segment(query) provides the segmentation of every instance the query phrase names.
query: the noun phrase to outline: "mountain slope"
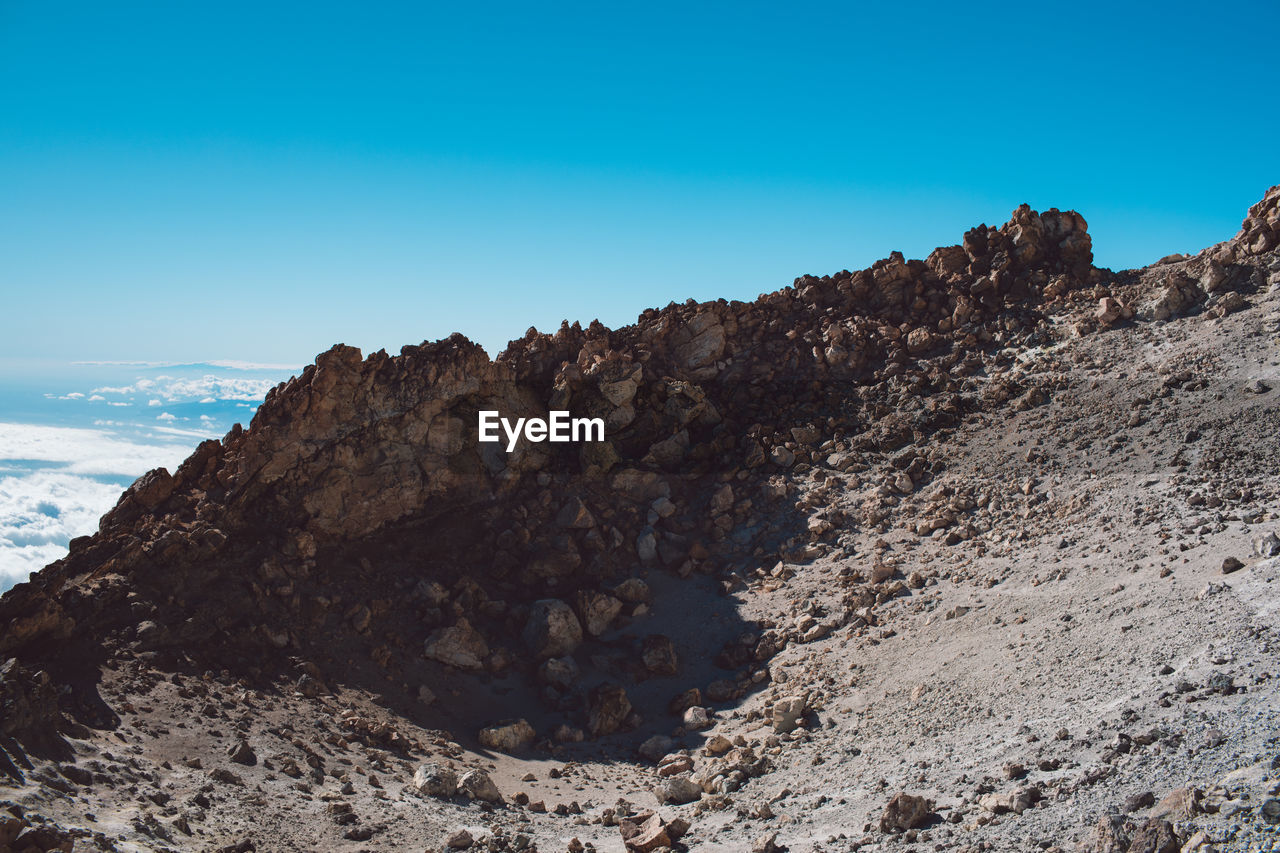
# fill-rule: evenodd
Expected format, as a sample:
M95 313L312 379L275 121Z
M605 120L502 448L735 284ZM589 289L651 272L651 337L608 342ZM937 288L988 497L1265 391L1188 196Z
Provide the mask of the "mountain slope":
M1274 565L1250 553L1276 519L1275 321L1280 188L1252 209L1233 241L1122 274L1094 268L1083 217L1022 207L998 230L981 226L920 262L895 255L863 271L802 280L753 302L670 305L616 331L594 324L526 335L494 360L462 337L367 357L340 345L271 393L248 428L204 444L175 472L148 473L68 556L0 598L5 746L15 808L100 835L105 849L204 849L250 841L267 850L439 844L464 823L492 849L517 849L520 831L549 851L577 836L620 850L619 816L659 804L648 788L665 784L663 817L687 816L691 848L735 850L775 831L792 849L869 847L925 831L935 848L1101 845L1140 850L1146 835L1262 831L1275 703L1270 691ZM561 409L606 420L607 442L519 445L513 454L475 440L476 413L493 408L514 419ZM1109 820L1105 810L1144 785L1162 795L1189 782L1209 792L1171 823ZM424 761L489 772L507 805L434 798L416 773ZM545 815L518 802L518 789L566 813ZM935 802L900 798L881 830L881 812L897 789ZM1249 563L1217 589L1227 555ZM489 730L507 717L531 724Z

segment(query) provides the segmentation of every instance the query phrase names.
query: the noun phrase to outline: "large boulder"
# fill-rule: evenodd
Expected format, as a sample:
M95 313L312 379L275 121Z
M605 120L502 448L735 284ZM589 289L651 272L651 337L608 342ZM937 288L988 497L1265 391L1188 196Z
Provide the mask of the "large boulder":
M458 777L451 769L435 763L427 763L422 765L416 770L413 780L413 787L418 793L439 798L450 798L456 794L458 786Z
M530 653L540 659L570 655L583 640L582 627L572 609L567 603L558 599L545 599L534 602L524 628L523 639Z
M479 733L479 741L485 747L507 753L515 752L525 748L532 744L536 736L536 732L526 720L522 719L503 721L499 724L482 729Z
M460 778L458 784L459 790L472 799L492 803L500 803L505 802L497 787L487 773L480 770L470 770Z
M0 735L7 735L32 744L50 743L55 737L64 719L58 707L58 697L56 689L48 674L42 671L33 673L20 665L16 659L10 659L0 666Z
M650 812L644 812L637 815L622 819L618 825L626 850L630 853L646 853L671 847L687 830L688 824L678 819L666 824L658 814Z
M775 731L780 734L786 733L796 729L807 708L807 699L803 696L787 696L779 699L775 702L772 711L772 724Z
M549 658L538 667L538 682L560 689L565 690L572 689L582 675L580 669L574 658L567 657Z
M928 823L933 817L933 802L923 797L900 792L890 799L879 821L880 830L884 832L903 831L920 827Z
M615 684L602 684L591 691L588 721L588 730L594 737L614 733L621 728L633 709L624 688Z
M1144 306L1142 316L1146 319L1159 321L1168 320L1188 312L1191 308L1203 301L1205 297L1197 282L1179 273L1168 278L1159 296Z
M424 645L424 653L426 657L459 669L470 670L479 670L483 668L485 659L489 653L489 649L484 639L470 624L465 618L459 618L454 626L437 630L430 635Z
M617 597L598 591L582 590L576 598L577 610L582 626L588 635L597 637L607 631L614 620L622 610L622 603Z
M1182 839L1168 820L1157 818L1150 818L1133 833L1127 853L1179 853L1183 844Z
M660 634L652 634L645 638L642 649L642 661L645 668L651 674L661 676L671 676L676 674L678 669L678 660L674 645L670 638Z
M660 804L680 805L695 802L701 798L703 792L701 786L697 783L687 774L680 774L665 779L653 790Z

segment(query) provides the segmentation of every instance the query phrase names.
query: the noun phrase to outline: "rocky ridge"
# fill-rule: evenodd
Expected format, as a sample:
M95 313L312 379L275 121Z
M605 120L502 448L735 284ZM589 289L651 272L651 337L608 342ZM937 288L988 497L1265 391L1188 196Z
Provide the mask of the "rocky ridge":
M204 444L175 472L148 473L68 556L0 599L3 720L12 778L63 794L167 775L112 756L69 762L71 751L140 715L146 738L173 746L174 726L155 707L190 707L227 743L227 761L308 787L352 844L396 830L351 817L351 779L335 755L364 749L361 777L400 777L405 792L447 816L476 806L537 816L549 808L493 782L510 765L459 766L469 750L568 758L556 774L590 773L590 758L642 756L614 785L654 789L652 806L731 812L734 793L761 784L822 736L813 726L841 699L812 650L852 642L867 656L927 610L940 582L990 588L1013 576L1007 562L1050 535L1069 541L1095 508L1087 488L1065 501L1040 486L1060 463L1033 447L1004 466L965 465L965 434L991 419L1016 418L1061 441L1091 446L1105 430L1108 456L1132 460L1143 452L1137 435L1153 416L1190 423L1159 402L1215 372L1213 351L1168 370L1154 387L1101 404L1077 379L1117 355L1089 342L1138 337L1182 317L1210 323L1258 310L1276 285L1280 188L1251 209L1237 237L1198 254L1119 274L1093 267L1089 235L1079 214L1019 208L1001 229L979 227L920 262L893 255L865 270L797 281L754 302L669 305L620 330L564 325L554 336L530 332L494 360L460 336L389 355L336 347L269 395L249 428ZM524 444L512 455L474 441L476 411L491 408L520 417L561 409L606 419L609 441L562 448ZM1234 471L1246 453L1194 460L1204 474L1180 509L1231 509L1248 524L1265 523L1277 482ZM690 843L687 818L650 814L627 803L603 809L589 826L617 826L629 850ZM911 841L942 819L928 796L884 795L872 831ZM1164 849L1166 834L1186 841L1179 825L1155 814L1133 827L1109 818L1098 824L1096 849ZM158 786L149 823L94 843L166 846L193 823ZM986 815L1023 814L1064 789L989 783L970 802ZM538 831L507 832L495 825L440 834L445 845L524 850ZM66 843L68 830L33 822L16 806L13 838ZM1268 430L1266 382L1257 381L1236 425ZM1173 511L1158 499L1128 507L1127 526L1166 525ZM317 705L314 736L295 724L262 727L273 712ZM1086 397L1094 407L1126 406L1097 420L1059 417L1060 407ZM1004 772L1010 783L1054 771L1048 758ZM943 574L911 554L918 548L952 550ZM244 786L245 770L220 766L212 785ZM196 828L210 845L227 827L198 830L210 807L195 803ZM975 605L952 604L940 622L963 623ZM259 764L253 741L286 745ZM767 826L775 809L767 802L748 812ZM724 728L734 716L768 737ZM1218 535L1213 521L1190 526L1200 537ZM559 803L574 824L585 806ZM31 755L55 761L52 776ZM643 628L662 616L663 634Z

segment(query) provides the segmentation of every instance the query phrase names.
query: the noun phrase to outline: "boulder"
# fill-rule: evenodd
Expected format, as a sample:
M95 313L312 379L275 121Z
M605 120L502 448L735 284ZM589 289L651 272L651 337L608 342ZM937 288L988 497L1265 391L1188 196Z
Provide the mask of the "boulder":
M451 798L457 793L458 783L458 777L451 769L435 763L426 763L416 769L412 784L415 790L420 794L440 798Z
M1270 532L1257 538L1252 542L1254 555L1264 558L1268 558L1280 556L1280 539L1275 532Z
M1129 838L1124 819L1119 815L1105 815L1100 817L1094 827L1093 833L1080 847L1081 853L1127 853L1129 846Z
M467 829L463 828L452 832L447 838L445 843L447 848L454 850L462 850L471 848L474 842L473 837Z
M1184 787L1173 790L1160 801L1152 811L1149 817L1154 818L1163 818L1175 821L1183 821L1191 819L1201 811L1201 792L1197 789Z
M713 723L712 716L712 712L709 708L695 705L688 708L682 713L682 723L685 729L692 731L699 731L710 727Z
M648 603L651 599L651 592L646 582L639 578L632 577L621 582L613 588L613 594L626 603Z
M564 656L572 653L583 640L582 627L572 609L567 603L558 599L544 599L534 602L525 625L522 637L530 653L539 659Z
M489 655L489 648L483 637L472 628L468 620L460 617L454 626L436 630L429 636L424 645L424 654L428 658L458 669L469 670L479 670L484 668L484 659Z
M904 831L921 827L930 822L934 816L934 802L920 796L899 792L893 796L887 804L879 822L879 827L882 832Z
M619 829L626 849L635 853L647 853L671 846L673 840L666 831L663 821L656 813L647 812L619 821Z
M807 701L805 696L793 696L780 697L774 704L771 714L772 725L776 733L782 734L793 731L799 726L799 722L806 712L807 708Z
M632 706L624 688L618 685L605 683L591 690L589 703L588 730L592 736L598 737L616 732L622 727L632 710Z
M669 753L676 745L675 741L670 737L658 734L646 739L637 749L638 754L651 761L657 762Z
M1020 786L1009 791L1002 793L993 793L982 796L979 800L980 807L996 815L1008 813L1022 814L1026 809L1034 805L1041 797L1041 790L1034 786Z
M64 721L58 706L58 694L48 674L42 671L32 672L23 667L16 659L9 659L0 668L0 735L9 735L24 741L39 743L51 742Z
M678 362L687 369L696 369L710 365L720 358L724 351L726 343L726 337L724 328L713 314L702 314L694 317L688 324L689 338L683 343L677 345L675 355Z
M1106 325L1112 324L1123 316L1123 307L1119 301L1112 297L1105 297L1100 300L1095 316L1099 323Z
M578 617L587 635L597 637L606 632L622 609L623 603L617 598L604 592L585 590L578 593L576 600Z
M674 676L678 670L678 662L674 645L668 636L657 634L653 634L646 637L644 641L641 656L644 667L651 674L661 676Z
M581 675L581 671L574 658L565 656L546 659L538 668L538 679L540 683L552 686L564 690L571 689L578 681Z
M1168 320L1184 314L1204 299L1205 295L1196 282L1179 273L1169 278L1159 296L1144 307L1143 316L1148 319L1159 321Z
M590 529L596 525L595 519L583 501L577 497L572 497L561 507L556 517L556 522L559 527L571 529Z
M461 776L458 781L458 789L472 799L492 803L503 803L504 799L496 786L488 775L483 771L477 769L468 771Z
M703 789L686 774L681 774L666 778L653 790L660 804L680 805L695 802L701 798Z
M517 719L504 721L494 726L486 727L479 732L479 741L485 747L507 753L515 752L526 748L533 743L537 733L525 719Z
M1179 853L1182 848L1182 839L1168 820L1157 818L1150 818L1134 832L1131 838L1127 853Z
M255 752L246 741L240 740L226 749L228 756L232 761L243 765L250 766L256 765L257 759Z

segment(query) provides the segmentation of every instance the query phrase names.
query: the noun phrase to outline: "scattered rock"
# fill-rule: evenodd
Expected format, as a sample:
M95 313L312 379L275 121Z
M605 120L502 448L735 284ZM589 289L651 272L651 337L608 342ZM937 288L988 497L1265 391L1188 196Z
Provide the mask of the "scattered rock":
M653 790L660 804L668 804L679 805L697 801L702 795L702 788L687 775L676 775L665 779Z
M651 853L662 848L670 847L674 840L670 836L663 821L655 812L646 812L619 821L619 830L627 850L636 853Z
M1042 795L1040 789L1034 786L1020 786L1004 793L983 795L979 800L979 805L984 809L998 815L1008 813L1021 814L1040 800Z
M1149 816L1154 819L1161 818L1176 821L1182 821L1189 820L1200 812L1201 792L1193 788L1178 788L1169 793L1159 802Z
M1131 837L1127 853L1178 853L1182 848L1182 840L1168 820L1153 817L1145 822Z
M504 721L494 726L487 727L481 730L478 738L481 744L488 748L508 753L520 751L532 744L536 736L536 732L526 720L522 719Z
M471 848L474 842L473 837L467 829L463 828L450 833L445 843L448 848L454 850L463 850Z
M227 749L227 754L230 759L237 763L249 766L257 765L257 757L254 751L245 740L239 740Z
M591 690L588 723L588 730L592 736L598 737L616 732L621 728L633 709L624 688L615 684L603 684Z
M544 599L534 603L524 629L523 638L530 652L540 659L570 655L583 640L582 627L572 609L566 602L556 599Z
M780 734L791 732L799 726L799 722L807 711L807 699L803 696L787 696L777 700L774 704L772 711L772 724L775 731Z
M413 786L420 794L445 799L453 797L457 793L458 783L458 776L451 770L434 762L420 765L415 772L413 780Z
M879 822L880 832L906 831L924 826L934 818L934 803L923 797L900 792L893 796L887 804Z
M652 634L645 638L641 655L644 666L651 674L659 676L672 676L678 673L678 663L675 648L670 638L659 634Z
M470 798L491 803L503 803L504 799L496 786L486 772L476 769L465 772L458 780L458 789Z
M437 630L430 635L424 644L424 654L428 658L453 667L465 670L483 670L485 658L489 655L488 645L481 635L473 629L467 619L459 618L454 626Z

